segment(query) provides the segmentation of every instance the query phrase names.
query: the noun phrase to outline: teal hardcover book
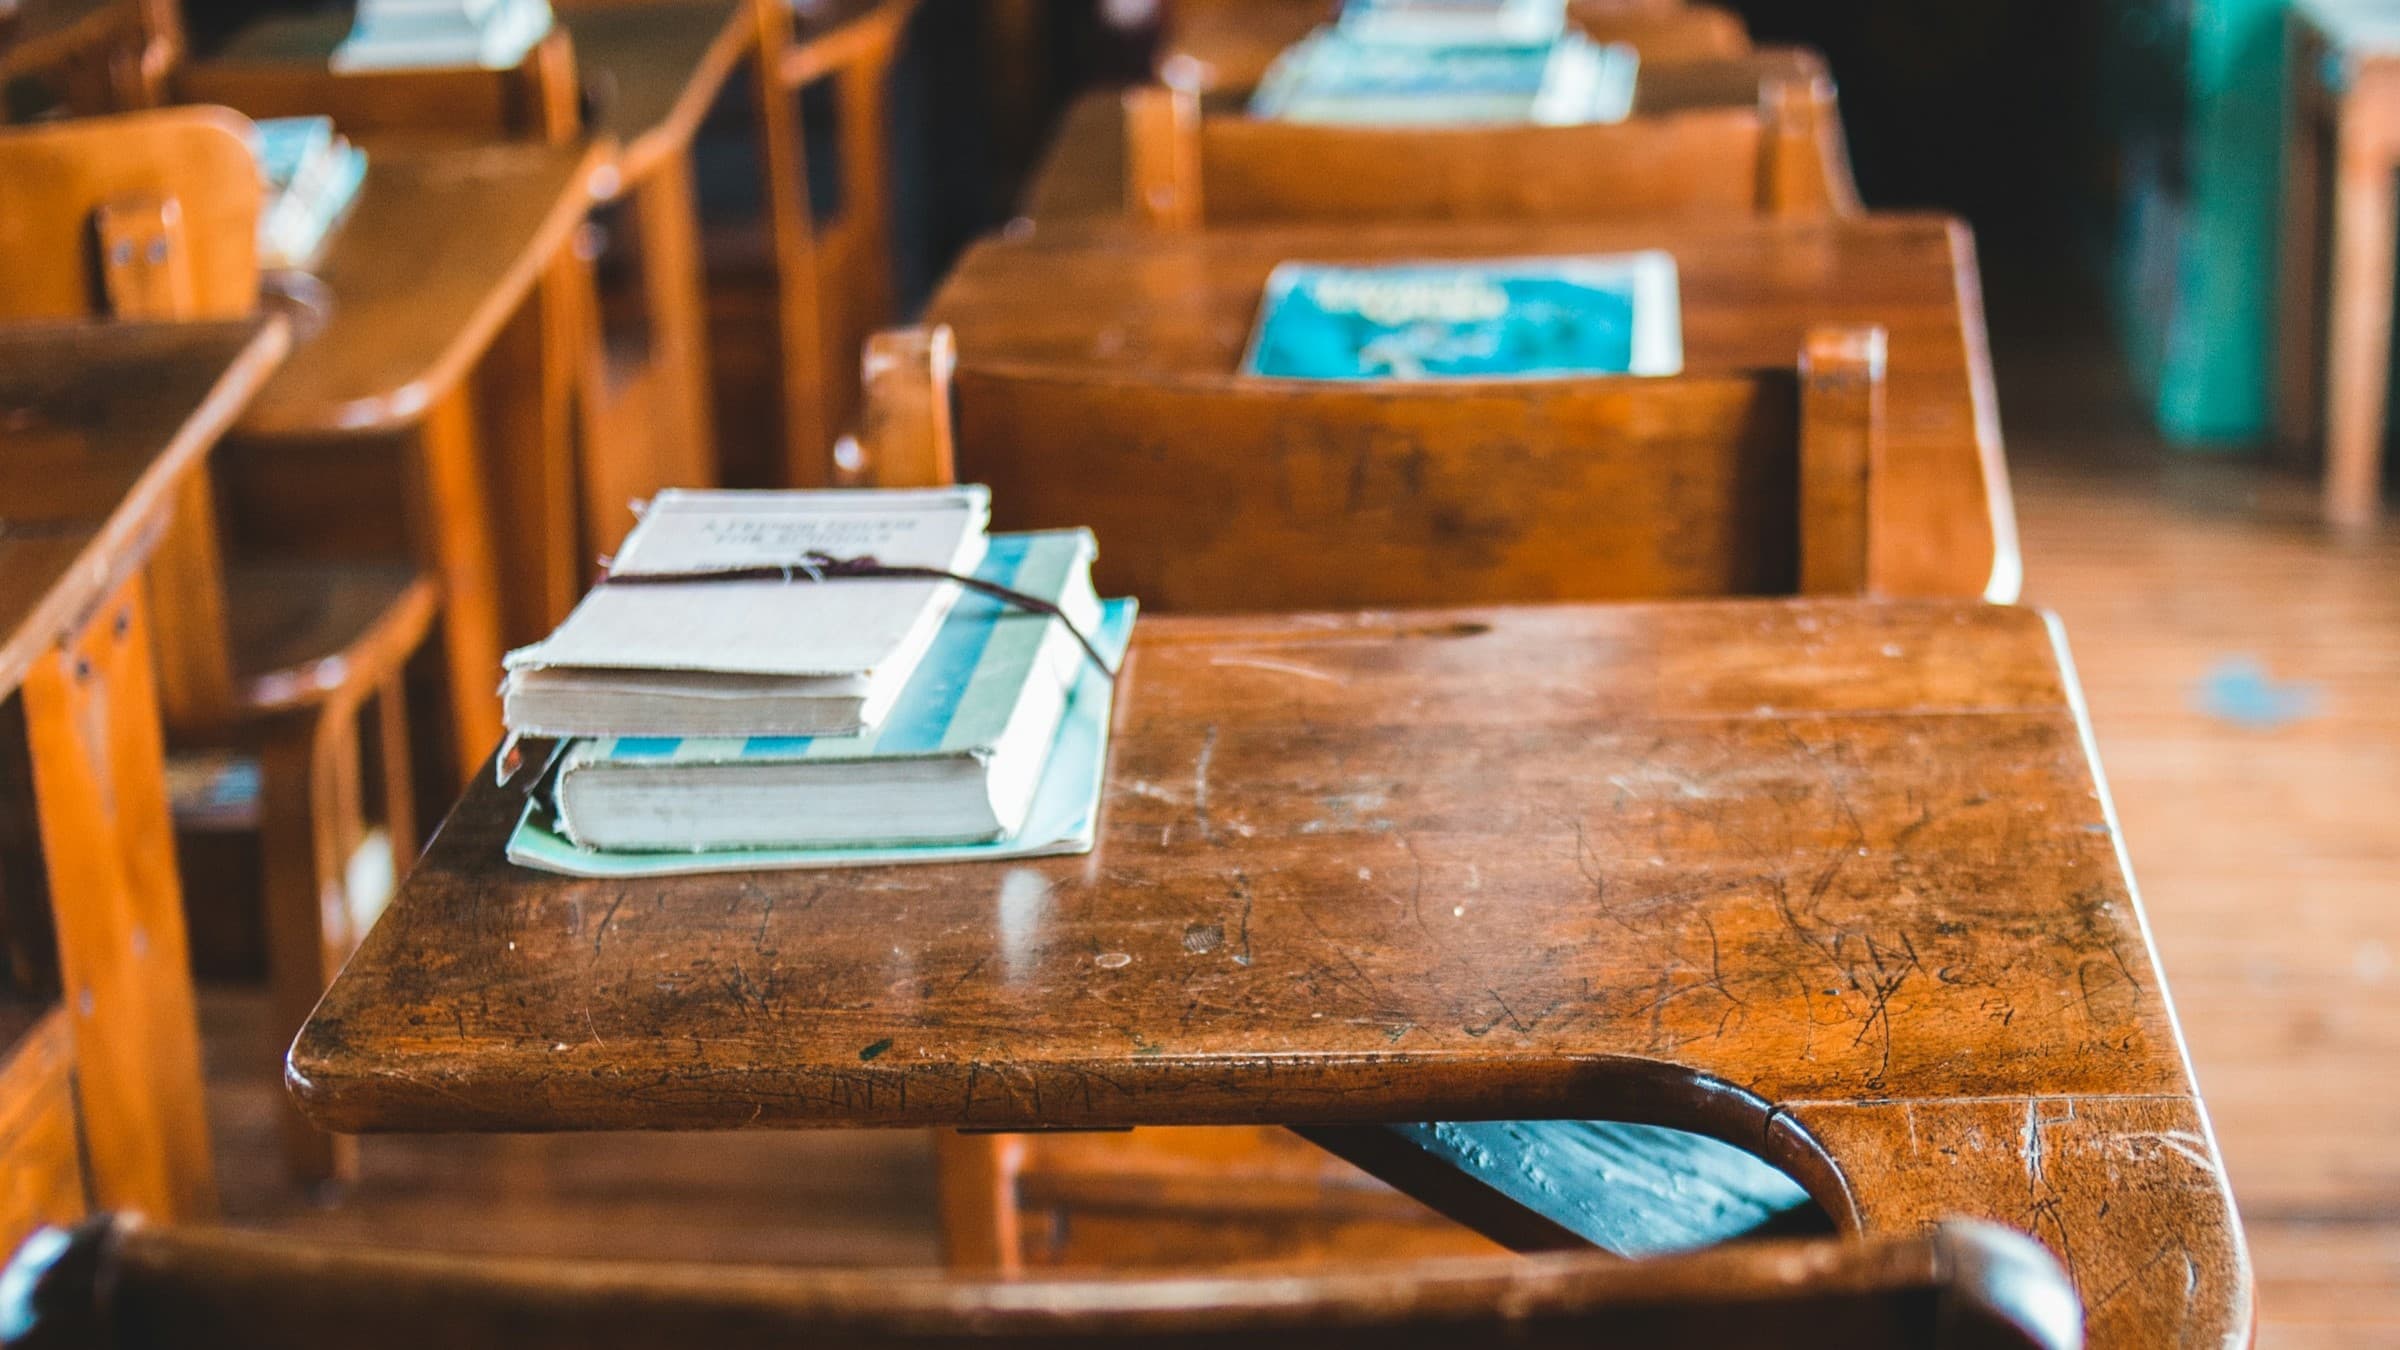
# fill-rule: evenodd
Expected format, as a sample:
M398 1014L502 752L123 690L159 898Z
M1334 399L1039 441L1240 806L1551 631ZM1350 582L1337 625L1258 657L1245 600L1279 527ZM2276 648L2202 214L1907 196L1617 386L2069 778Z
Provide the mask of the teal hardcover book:
M1555 125L1619 121L1630 109L1639 59L1629 46L1596 44L1578 33L1529 42L1394 42L1361 40L1340 29L1326 28L1294 45L1277 58L1250 101L1253 116L1302 123L1380 126L1488 125L1519 123Z
M1678 290L1673 259L1662 251L1629 254L1358 267L1292 262L1277 267L1268 281L1243 372L1263 377L1344 380L1406 380L1677 373L1682 363Z
M1566 0L1345 0L1339 15L1340 31L1363 40L1382 42L1538 42L1558 37L1565 28Z
M255 151L265 195L258 222L258 247L262 268L308 267L322 249L325 240L355 202L366 172L366 154L335 132L330 119L320 116L265 119L256 123Z
M302 170L314 160L332 154L336 146L331 118L323 116L298 116L260 119L255 124L257 139L255 151L263 180L268 187L278 190L287 189L298 179Z
M1088 530L992 536L978 578L1055 604L1063 618L1026 610L975 592L961 595L887 717L865 733L839 736L617 737L572 742L561 758L551 790L558 834L580 847L605 852L704 852L727 849L975 842L1015 834L1023 822L1073 690L1090 657L1075 636L1098 631L1105 615L1088 577L1095 548Z

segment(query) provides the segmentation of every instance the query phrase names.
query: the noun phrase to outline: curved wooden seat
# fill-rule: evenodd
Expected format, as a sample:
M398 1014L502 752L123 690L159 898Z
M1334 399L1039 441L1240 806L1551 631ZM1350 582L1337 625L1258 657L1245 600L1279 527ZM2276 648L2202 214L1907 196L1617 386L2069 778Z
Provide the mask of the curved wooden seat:
M431 580L405 567L254 562L227 568L232 666L237 704L249 713L265 715L293 712L374 688L397 676L409 656L425 641L439 602Z
M1987 1224L1945 1223L1907 1237L1862 1242L1764 1243L1659 1262L1627 1263L1588 1254L1354 1265L1291 1280L1198 1275L1172 1279L996 1282L951 1279L928 1271L788 1271L758 1268L506 1261L341 1249L227 1231L156 1229L105 1218L72 1231L49 1229L25 1243L8 1268L0 1324L8 1350L143 1350L158 1347L314 1350L319 1345L612 1350L704 1344L727 1349L811 1344L944 1350L1065 1344L1105 1350L1157 1345L1335 1350L1435 1345L1800 1347L2067 1350L2081 1345L2081 1309L2058 1264L2028 1238Z

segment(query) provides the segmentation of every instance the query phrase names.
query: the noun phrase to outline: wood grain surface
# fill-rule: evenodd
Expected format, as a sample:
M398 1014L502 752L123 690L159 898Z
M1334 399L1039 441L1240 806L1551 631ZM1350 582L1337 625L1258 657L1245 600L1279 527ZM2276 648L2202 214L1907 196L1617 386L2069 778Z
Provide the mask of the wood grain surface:
M294 1046L289 1079L315 1119L343 1129L697 1128L803 1124L1037 1126L1528 1118L1628 1119L1697 1129L1754 1149L1800 1179L1841 1224L1871 1231L1951 1211L2042 1232L2090 1300L2123 1300L2122 1325L2237 1340L2249 1324L2247 1261L2051 630L2037 612L1952 603L1785 602L1158 620L1145 624L1123 687L1099 849L1091 857L1009 865L698 877L619 885L540 877L499 860L516 802L479 781Z
M604 155L597 146L494 145L435 149L369 142L370 166L353 212L332 237L316 274L323 284L322 328L296 346L291 358L251 406L238 429L245 438L392 432L408 429L464 379L582 219L590 201L589 177ZM440 222L472 221L474 228L445 228Z
M176 489L273 371L288 343L281 320L249 319L225 322L158 324L94 323L22 324L0 327L0 598L0 691L14 687L31 663L90 613L106 594L134 572L173 508Z
M393 1350L430 1343L468 1350L641 1350L696 1341L730 1350L830 1341L859 1350L1026 1350L1060 1343L1106 1350L1167 1345L1186 1350L1256 1346L1353 1350L1493 1343L1563 1350L1597 1343L1858 1350L2070 1350L2078 1344L2074 1303L2054 1263L2021 1236L1970 1222L1860 1243L1758 1244L1633 1265L1594 1255L1364 1265L1297 1277L969 1281L921 1272L803 1272L680 1265L571 1265L348 1250L220 1231L159 1229L103 1218L30 1249L8 1271L10 1345L99 1350L301 1349L334 1340L361 1350Z

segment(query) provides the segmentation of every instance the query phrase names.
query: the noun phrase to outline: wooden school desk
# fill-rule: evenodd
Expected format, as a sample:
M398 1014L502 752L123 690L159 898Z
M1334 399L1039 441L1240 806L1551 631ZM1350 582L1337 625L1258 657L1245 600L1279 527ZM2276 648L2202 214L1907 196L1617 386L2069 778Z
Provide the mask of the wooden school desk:
M1090 856L984 864L577 882L510 867L500 853L522 799L481 775L294 1045L287 1081L314 1120L344 1131L1311 1124L1507 1118L1628 1119L1704 1131L1757 1152L1805 1185L1846 1232L1906 1231L1950 1213L2030 1231L2067 1265L2089 1311L2092 1345L2242 1344L2252 1319L2244 1244L2124 861L2057 633L2039 612L1967 602L1756 601L1143 620L1122 678L1097 848Z
M329 552L383 548L412 553L442 582L443 630L457 757L462 771L481 761L501 736L496 687L504 633L503 597L532 589L502 568L501 540L542 539L536 554L566 573L551 583L570 603L578 583L572 504L514 494L501 460L533 457L508 439L504 399L490 399L473 378L583 219L604 154L595 146L496 145L428 149L368 139L369 168L358 202L313 271L321 287L288 363L262 390L236 429L240 446L223 489L238 535L312 541ZM337 474L279 474L276 461L292 455L357 457L359 475L375 474L379 448L406 460L382 512L360 509L356 494L331 503L310 498L306 485L339 484ZM545 481L572 482L568 469L550 465Z
M270 320L202 324L32 323L0 327L0 704L14 697L21 710L31 782L0 782L0 793L29 788L40 858L0 858L0 900L0 930L14 975L30 968L56 981L57 993L6 987L0 1011L0 1243L13 1244L34 1222L72 1220L86 1203L139 1210L165 1220L207 1218L216 1211L182 903L175 862L141 572L185 481L285 351L285 326ZM55 938L55 953L33 950L45 931ZM48 918L35 910L46 888Z
M1795 223L1731 220L1582 225L1322 227L1151 234L1118 227L1041 227L1025 238L985 242L968 251L929 307L927 321L953 327L960 366L1012 365L1156 378L1223 377L1238 369L1269 271L1291 258L1338 262L1558 255L1664 248L1675 254L1680 278L1685 369L1697 373L1790 365L1811 325L1880 324L1888 333L1885 458L1877 492L1871 585L1880 593L2014 599L2021 571L1970 235L1956 221L1929 215L1880 216Z
M1832 84L1821 58L1805 48L1763 48L1728 59L1645 66L1637 81L1632 118L1624 124L1586 128L1513 128L1515 132L1555 133L1543 143L1584 132L1621 152L1646 123L1659 135L1634 139L1645 158L1703 153L1720 158L1735 143L1727 115L1754 109L1759 127L1747 153L1762 156L1762 163L1712 163L1708 181L1740 181L1742 209L1794 214L1855 214L1858 209ZM1125 94L1099 91L1072 103L1020 200L1023 215L1043 224L1094 218L1133 218L1134 168L1128 146ZM1239 92L1210 93L1205 117L1251 126L1239 112ZM1650 173L1649 193L1674 196L1663 174ZM1701 191L1696 177L1679 188L1687 195ZM1474 128L1446 134L1472 137Z

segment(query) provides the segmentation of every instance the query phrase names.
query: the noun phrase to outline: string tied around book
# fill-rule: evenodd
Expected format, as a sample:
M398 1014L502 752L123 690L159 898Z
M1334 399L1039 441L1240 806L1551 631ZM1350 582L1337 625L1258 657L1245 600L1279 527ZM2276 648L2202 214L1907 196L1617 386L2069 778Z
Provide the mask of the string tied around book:
M678 585L739 582L825 583L845 580L872 579L947 581L1017 609L1039 614L1060 622L1093 665L1113 682L1119 670L1055 602L981 578L936 567L886 564L870 555L843 557L813 549L791 562L681 571L631 572L616 571L611 561L603 559L599 585Z

